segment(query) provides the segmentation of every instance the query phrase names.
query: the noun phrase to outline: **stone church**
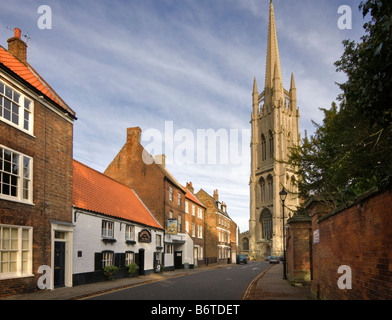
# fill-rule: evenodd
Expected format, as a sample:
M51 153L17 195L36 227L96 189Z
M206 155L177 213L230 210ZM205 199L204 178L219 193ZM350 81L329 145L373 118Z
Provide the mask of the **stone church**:
M253 111L251 117L252 136L251 143L250 207L249 233L246 240L249 245L249 256L255 259L263 259L266 255L283 255L283 238L282 203L279 193L284 187L288 194L285 203L285 222L299 204L295 183L295 170L285 163L290 152L290 147L300 144L299 119L295 82L292 73L289 91L284 88L283 84L275 20L273 4L271 0L270 5L267 54L264 91L258 92L256 78L254 79L253 92Z

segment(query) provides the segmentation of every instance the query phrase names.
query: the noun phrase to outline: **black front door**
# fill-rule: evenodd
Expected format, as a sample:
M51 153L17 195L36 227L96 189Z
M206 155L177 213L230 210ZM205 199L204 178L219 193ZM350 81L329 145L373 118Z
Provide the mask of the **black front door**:
M141 275L145 275L144 265L145 255L145 250L143 249L139 249L139 274Z
M65 242L55 242L55 248L54 269L54 286L55 288L59 287L63 287L65 283Z
M175 251L175 260L174 258L175 269L181 269L182 267L182 251Z

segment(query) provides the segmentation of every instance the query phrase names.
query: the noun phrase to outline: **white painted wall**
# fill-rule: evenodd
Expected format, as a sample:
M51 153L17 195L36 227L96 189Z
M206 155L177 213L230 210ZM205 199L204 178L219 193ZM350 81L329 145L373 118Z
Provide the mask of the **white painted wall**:
M163 230L158 230L139 225L132 223L127 223L135 226L135 236L136 244L130 245L126 244L125 239L126 222L109 217L94 214L77 210L74 232L73 261L73 273L76 274L94 271L94 257L96 252L101 252L107 250L113 251L115 253L124 253L127 251L132 251L136 253L142 248L145 249L145 270L153 270L153 253L157 251L156 246L156 234L160 234L162 240L160 245L164 248L163 240L164 236ZM104 243L101 236L102 220L110 221L114 221L114 237L117 241L113 243ZM139 243L137 239L139 232L144 229L150 230L152 239L151 243ZM78 257L78 251L82 251L82 257ZM168 265L166 259L164 264ZM75 217L75 209L74 211L74 219ZM165 251L162 248L161 252Z

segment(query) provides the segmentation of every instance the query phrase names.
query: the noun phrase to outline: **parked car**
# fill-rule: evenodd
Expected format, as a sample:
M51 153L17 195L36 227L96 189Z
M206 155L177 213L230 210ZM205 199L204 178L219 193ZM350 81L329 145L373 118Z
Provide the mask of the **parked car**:
M247 264L247 257L244 255L237 255L237 262L236 260L237 264L238 264L242 263Z
M282 255L278 257L280 261L284 261L284 256Z
M280 263L278 257L274 256L271 256L269 260L269 262L270 264L275 263Z
M272 257L270 256L266 256L265 261L270 261L268 260Z

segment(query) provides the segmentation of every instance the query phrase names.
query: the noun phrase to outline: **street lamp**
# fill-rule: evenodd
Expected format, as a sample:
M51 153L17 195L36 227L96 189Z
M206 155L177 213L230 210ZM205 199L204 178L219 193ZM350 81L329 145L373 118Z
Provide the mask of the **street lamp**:
M284 187L283 187L280 193L279 193L281 201L282 201L282 228L283 246L283 258L284 256L283 263L283 279L285 280L287 279L286 274L286 258L285 241L285 237L284 218L284 203L286 199L287 195L287 193Z

